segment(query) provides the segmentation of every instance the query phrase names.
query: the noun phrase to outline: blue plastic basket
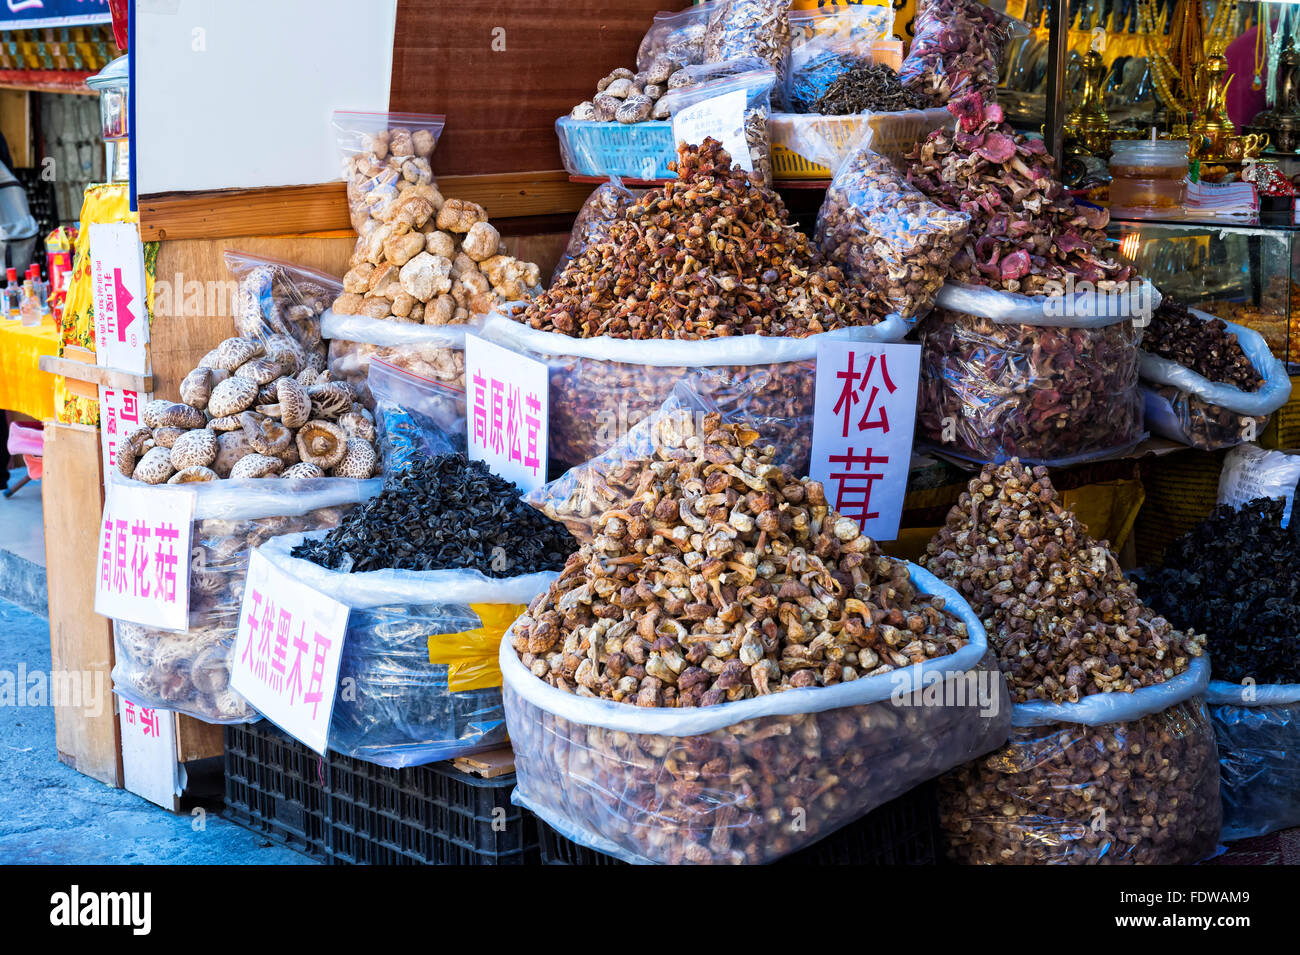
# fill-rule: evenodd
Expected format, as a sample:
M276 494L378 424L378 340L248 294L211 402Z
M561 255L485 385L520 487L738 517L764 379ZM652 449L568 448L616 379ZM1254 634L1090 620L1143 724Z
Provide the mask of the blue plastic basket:
M605 177L616 175L626 179L654 180L676 178L667 165L677 157L671 121L649 121L633 124L581 121L564 117L555 122L565 169L572 175Z

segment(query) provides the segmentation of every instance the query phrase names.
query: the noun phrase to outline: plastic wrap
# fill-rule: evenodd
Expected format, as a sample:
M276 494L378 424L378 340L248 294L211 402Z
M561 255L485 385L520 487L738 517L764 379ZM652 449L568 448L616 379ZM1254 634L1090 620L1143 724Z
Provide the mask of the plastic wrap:
M1213 382L1194 371L1168 359L1143 351L1140 357L1140 373L1143 380L1160 387L1145 389L1147 425L1154 433L1207 451L1237 445L1262 432L1270 415L1286 403L1291 393L1291 381L1284 363L1273 356L1263 337L1253 330L1237 324L1224 322L1264 381L1258 390L1250 392L1225 384ZM1191 310L1196 315L1205 319L1212 318L1207 313Z
M1074 290L1063 289L1060 295L1031 295L1008 292L983 286L948 281L938 292L936 304L942 308L986 318L998 324L1025 324L1077 328L1097 328L1112 324L1122 318L1147 319L1159 308L1162 298L1158 289L1146 279L1128 283L1127 289L1111 292L1098 292L1085 288Z
M1257 498L1282 498L1287 502L1282 525L1288 526L1297 484L1300 480L1300 456L1247 444L1233 449L1225 457L1220 475L1217 503L1230 505L1236 509Z
M320 371L325 368L326 349L321 328L321 318L331 303L342 291L342 281L325 273L284 262L232 250L224 253L226 266L239 280L235 319L236 335L261 343L268 353L293 343L298 346L300 367Z
M638 71L647 71L656 59L664 57L684 66L703 62L705 37L710 13L719 0L712 2L693 5L679 12L661 12L655 15L652 25L643 38L638 50L636 61Z
M360 254L376 231L392 231L393 222L409 217L407 208L416 197L431 199L437 194L431 163L438 139L445 124L445 116L394 112L360 112L339 110L333 114L332 122L339 151L353 228L358 234L357 250ZM423 223L407 222L414 228Z
M690 106L736 91L744 91L746 95L746 106L743 119L743 130L753 171L765 185L772 182L771 142L768 123L772 110L772 95L778 76L772 69L741 72L669 91L661 100L671 116Z
M464 345L466 333L477 330L481 322L445 325L422 325L327 312L321 325L325 336L330 339L328 369L333 379L346 381L353 386L361 404L374 411L374 400L368 385L370 361L377 357L403 370L464 392Z
M932 203L909 185L889 161L869 148L874 135L869 125L841 163L837 165L838 145L821 138L820 125L806 128L815 141L797 144L797 151L836 171L817 218L816 241L828 260L840 266L849 278L863 283L878 311L897 312L910 319L929 310L947 275L950 262L965 241L970 220L968 214L951 211Z
M800 442L800 446L788 448L789 459L806 461L810 450L817 342L821 339L884 342L902 341L908 326L896 315L876 325L841 329L805 338L783 338L753 335L726 337L700 341L641 341L603 337L583 339L536 330L501 316L491 316L483 328L482 337L546 364L550 373L549 424L549 456L568 465L580 465L601 454L631 428L661 406L678 382L689 376L698 393L724 407L743 405L754 418L793 422L775 443Z
M116 663L112 675L114 688L140 704L180 712L211 723L242 722L259 718L243 698L228 687L230 663L251 550L279 534L335 527L349 507L377 493L382 482L332 478L295 481L271 480L235 480L153 488L152 494L194 493L196 501L189 564L189 630L177 634L115 620ZM114 474L112 483L127 480Z
M673 709L647 708L576 696L545 684L523 666L508 640L502 642L500 656L507 720L516 760L518 785L513 798L568 838L629 862L722 864L769 862L812 842L952 766L999 745L1007 736L1009 703L978 620L959 596L920 568L910 569L920 591L945 596L948 608L966 622L971 642L955 653L896 671L835 686L792 690L714 706ZM918 705L914 691L933 693L929 705Z
M557 279L570 261L580 255L587 247L604 241L608 236L609 226L620 217L627 208L635 203L640 194L623 186L621 179L616 175L612 175L609 181L597 187L588 198L578 213L567 244L556 266L553 279Z
M1143 438L1143 402L1138 380L1138 342L1141 335L1130 319L1110 319L1104 326L1091 321L1088 327L998 323L990 319L936 309L918 325L922 349L919 424L923 437L944 453L975 461L1000 463L1014 456L1027 463L1061 466L1113 454L1137 445Z
M496 651L508 626L555 579L555 573L538 573L492 580L475 570L336 572L291 556L292 549L311 535L291 534L267 542L260 550L271 562L305 584L351 607L329 737L330 749L393 768L453 758L496 746L506 740Z
M1249 687L1213 680L1206 694L1217 742L1223 809L1222 839L1229 840L1249 838L1300 825L1300 685L1262 685Z
M784 98L789 77L790 55L790 14L791 0L715 0L710 9L703 49L705 63L716 63L755 55L767 63L776 71L777 84L773 99L781 109L787 108Z
M915 86L931 97L937 106L964 92L977 91L989 102L995 98L1002 61L1011 38L1029 32L1027 24L989 7L977 0L918 0L914 34L908 54L903 62L900 75L906 85Z
M381 359L371 361L368 378L369 388L375 402L376 436L385 475L398 474L416 461L441 454L466 451L466 396L464 392L403 370Z
M787 106L795 113L810 113L815 103L832 83L857 62L873 60L873 48L878 41L891 39L894 16L893 8L886 6L857 5L825 9L791 11L791 57L786 99Z
M1076 704L1027 703L1013 706L1011 738L1005 747L940 779L940 816L951 858L966 864L1192 864L1215 853L1220 827L1219 774L1214 735L1203 694L1208 683L1209 665L1202 656L1183 674L1169 682L1130 693L1096 694Z

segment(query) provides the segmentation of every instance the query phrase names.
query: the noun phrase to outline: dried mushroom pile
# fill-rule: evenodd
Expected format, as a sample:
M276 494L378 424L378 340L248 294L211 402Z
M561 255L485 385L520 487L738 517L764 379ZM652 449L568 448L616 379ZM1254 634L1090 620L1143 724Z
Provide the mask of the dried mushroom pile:
M1008 680L1013 701L1073 702L1094 693L1127 692L1165 682L1189 668L1191 658L1204 652L1205 636L1176 631L1169 621L1141 603L1106 544L1093 540L1071 510L1062 505L1044 467L1029 469L1014 460L972 479L937 536L929 543L923 565L959 592L981 618Z
M757 185L716 140L706 139L704 146L679 146L678 178L648 192L611 225L607 240L589 246L570 263L551 288L530 302L516 317L531 327L581 338L603 336L628 339L701 339L744 334L803 336L846 326L874 324L874 318L862 310L863 289L846 281L838 268L825 265L815 247L790 221L783 202L774 192Z
M1251 679L1257 684L1300 684L1300 527L1294 518L1283 528L1286 500L1256 499L1236 510L1223 504L1165 551L1163 566L1136 579L1143 600L1181 627L1206 632L1214 678L1234 682Z
M237 336L284 347L288 338L298 344L301 354L294 353L300 368L320 372L325 368L326 346L322 338L320 320L334 296L336 287L330 288L322 281L315 281L300 272L277 264L267 263L255 267L240 279L234 321Z
M919 0L914 37L901 71L905 84L919 91L941 106L960 94L974 94L991 103L996 93L1004 50L1010 36L1010 18L977 0Z
M1004 123L1002 109L972 93L949 102L948 109L958 118L957 130L940 129L933 132L909 154L908 181L935 202L972 216L966 247L953 258L952 279L1025 294L1042 293L1071 274L1103 291L1131 278L1132 269L1104 255L1105 229L1110 217L1106 210L1077 205L1064 193L1042 140L1027 138Z
M603 122L617 121L626 125L652 120L665 120L671 117L663 97L668 91L690 85L689 75L682 69L686 64L665 55L657 57L643 70L635 72L627 68L617 68L599 81L593 99L584 101L573 108L569 115L573 120Z
M565 691L649 707L707 706L787 689L832 685L953 653L966 643L965 626L943 608L943 599L922 595L912 586L906 564L883 556L873 541L829 508L819 482L794 479L770 463L774 448L756 446L756 432L706 415L699 435L690 412L677 412L683 445L642 462L636 495L625 507L600 514L596 536L569 559L560 577L514 626L512 645L534 675Z
M516 486L490 473L483 462L471 462L462 454L448 454L410 464L381 493L355 508L337 528L321 539L304 542L295 548L292 555L343 573L388 569L423 571L455 568L474 569L495 579L560 568L576 545L566 529L520 502Z
M818 95L809 102L806 112L828 115L849 115L869 111L889 112L931 108L934 104L923 91L903 85L897 74L887 65L850 58L851 62L846 63L844 56L835 56L824 65L829 81L821 84L814 75L806 79Z
M521 299L541 288L539 267L509 256L497 230L489 223L486 211L475 202L443 198L434 182L430 163L435 141L430 131L394 128L370 137L366 149L349 157L345 172L353 224L360 237L344 281L344 292L332 304L336 314L439 325L469 322L475 315L485 315L504 302Z
M1217 318L1203 318L1193 314L1186 305L1166 297L1155 311L1143 333L1142 350L1174 362L1193 371L1212 382L1220 383L1249 392L1256 392L1264 383L1263 377L1255 368L1241 346L1236 335L1229 331L1225 323Z
M317 478L327 476L365 479L379 471L372 414L354 402L352 387L306 365L301 347L288 336L274 335L263 341L247 338L229 338L206 355L180 385L181 403L162 399L149 402L142 411L142 427L130 432L117 447L116 462L120 474L149 484L202 482L226 478Z

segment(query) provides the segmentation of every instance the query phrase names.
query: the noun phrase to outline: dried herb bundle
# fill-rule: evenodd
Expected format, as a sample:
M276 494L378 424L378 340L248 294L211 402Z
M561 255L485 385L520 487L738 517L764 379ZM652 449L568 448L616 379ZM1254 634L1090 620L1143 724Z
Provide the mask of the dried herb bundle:
M294 549L292 555L340 572L359 572L391 568L403 570L474 569L494 579L560 569L577 546L567 530L521 502L518 487L490 473L483 462L471 462L463 454L448 454L415 463L397 477L380 494L352 510L344 521L323 539L305 542Z
M1211 515L1168 548L1163 567L1136 581L1144 600L1178 625L1208 633L1213 674L1216 679L1238 682L1248 678L1260 683L1300 684L1300 529L1293 518L1288 528L1282 528L1285 500L1260 498L1235 511L1230 505L1218 505Z
M846 115L869 111L898 111L929 108L934 104L922 90L904 86L895 72L888 65L857 61L841 70L835 78L828 83L809 111L826 115Z

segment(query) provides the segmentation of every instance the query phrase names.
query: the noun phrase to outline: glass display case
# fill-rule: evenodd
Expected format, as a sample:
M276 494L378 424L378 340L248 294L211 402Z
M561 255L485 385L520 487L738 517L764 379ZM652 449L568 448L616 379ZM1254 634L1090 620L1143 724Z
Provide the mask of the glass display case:
M1295 243L1300 226L1243 225L1147 220L1112 220L1108 234L1118 243L1118 254L1154 283L1164 293L1221 318L1255 329L1266 339L1274 355L1289 363L1300 363L1300 252Z

